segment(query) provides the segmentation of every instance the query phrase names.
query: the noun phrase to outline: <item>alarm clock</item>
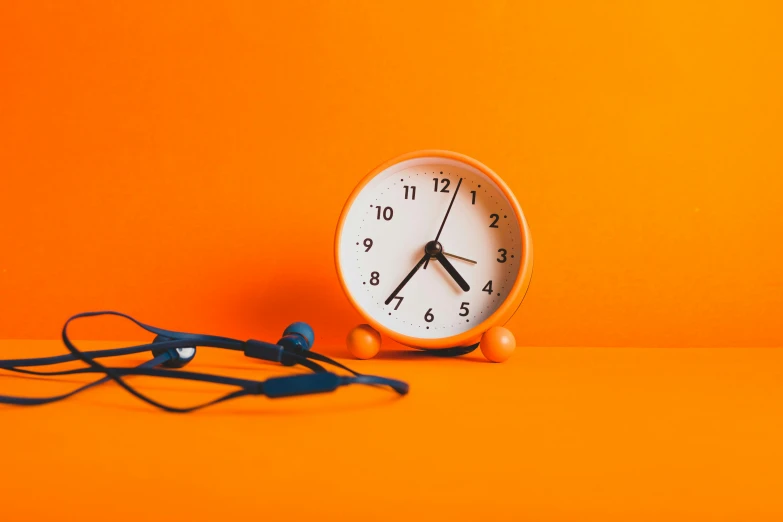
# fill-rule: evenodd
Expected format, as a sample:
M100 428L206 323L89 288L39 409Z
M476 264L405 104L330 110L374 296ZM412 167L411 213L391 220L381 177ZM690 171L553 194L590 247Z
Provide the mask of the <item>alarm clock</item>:
M465 354L479 346L489 361L502 362L513 353L516 343L512 333L502 327L516 311L525 296L532 274L533 253L530 231L519 203L507 185L496 173L475 159L451 151L426 150L405 154L380 165L360 181L347 200L338 222L335 240L335 262L339 281L350 302L367 322L354 328L348 335L347 346L353 356L363 359L374 357L380 348L382 333L401 344L443 355Z

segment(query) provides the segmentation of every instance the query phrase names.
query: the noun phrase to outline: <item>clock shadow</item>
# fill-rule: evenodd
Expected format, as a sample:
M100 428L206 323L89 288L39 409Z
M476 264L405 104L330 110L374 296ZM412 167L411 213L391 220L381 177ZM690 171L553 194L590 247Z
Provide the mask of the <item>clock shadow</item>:
M409 348L401 348L385 349L382 347L379 353L372 360L401 361L421 361L426 360L430 361L455 360L459 360L472 363L488 363L491 362L482 356L478 348L472 352L468 354L456 356L450 356L438 355L431 352Z

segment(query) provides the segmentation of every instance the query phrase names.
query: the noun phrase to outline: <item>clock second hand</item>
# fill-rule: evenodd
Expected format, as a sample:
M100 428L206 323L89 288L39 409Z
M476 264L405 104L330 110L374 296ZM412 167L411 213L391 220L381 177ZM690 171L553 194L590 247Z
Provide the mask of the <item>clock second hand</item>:
M457 259L473 264L477 264L477 261L473 260L453 254L449 253L448 253L444 251L443 254L444 256L453 258Z

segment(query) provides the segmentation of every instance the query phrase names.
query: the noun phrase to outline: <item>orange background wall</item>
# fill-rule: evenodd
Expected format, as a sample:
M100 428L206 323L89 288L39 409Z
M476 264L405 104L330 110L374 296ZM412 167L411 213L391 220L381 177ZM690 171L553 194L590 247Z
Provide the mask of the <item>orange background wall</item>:
M780 1L649 1L629 2L321 2L1 2L0 7L0 338L55 338L67 315L88 309L117 308L156 324L240 336L272 337L297 317L311 321L324 342L339 344L358 317L340 291L332 264L333 232L341 207L356 182L375 165L404 151L441 147L472 155L504 176L523 206L532 229L536 253L535 276L526 302L510 324L522 345L783 346L783 216L783 44ZM130 338L132 331L107 323L80 330L81 337Z

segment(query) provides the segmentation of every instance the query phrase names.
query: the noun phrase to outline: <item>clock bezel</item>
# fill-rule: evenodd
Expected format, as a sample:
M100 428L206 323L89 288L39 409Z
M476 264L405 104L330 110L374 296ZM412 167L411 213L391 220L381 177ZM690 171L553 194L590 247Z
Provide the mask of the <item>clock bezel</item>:
M335 236L335 266L340 284L346 296L352 305L373 328L400 343L411 347L430 348L443 348L469 346L479 342L482 334L492 327L504 325L514 314L523 300L530 283L532 272L533 255L532 242L528 225L519 203L511 190L497 174L484 164L466 155L446 150L421 150L404 154L386 161L375 168L358 183L344 205L337 226ZM420 338L399 333L381 324L373 318L372 314L362 308L354 297L344 278L340 258L340 244L346 218L355 200L366 186L377 176L388 168L405 161L427 157L448 159L464 163L482 172L499 188L509 202L519 224L522 241L522 259L517 277L509 293L497 309L488 317L468 330L459 334L440 338Z

